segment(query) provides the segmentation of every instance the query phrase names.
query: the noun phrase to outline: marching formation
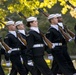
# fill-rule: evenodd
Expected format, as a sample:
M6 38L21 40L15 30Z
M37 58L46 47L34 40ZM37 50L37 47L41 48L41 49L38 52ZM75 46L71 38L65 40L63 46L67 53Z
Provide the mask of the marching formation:
M8 30L8 32L5 37L3 41L0 37L1 47L2 47L0 51L0 75L5 75L1 65L1 56L2 52L4 54L7 61L9 61L10 60L12 64L12 69L11 67L10 75L17 75L18 72L19 74L20 75L28 75L30 71L31 75L76 75L76 70L73 65L72 61L68 53L67 43L73 41L71 40L75 40L75 34L66 27L63 23L62 15L57 13L58 14L52 14L48 15L48 18L47 18L50 24L50 26L47 33L46 34L45 36L41 30L40 30L38 26L38 22L37 17L34 17L32 16L28 18L26 18L27 23L26 25L29 29L28 34L25 27L25 26L22 21L16 21L18 22L12 21L13 20L7 22L6 25L6 26ZM48 66L46 62L45 63L44 54L45 50L48 54L48 59L50 59L53 57L52 67L50 69ZM52 57L51 56L52 54Z

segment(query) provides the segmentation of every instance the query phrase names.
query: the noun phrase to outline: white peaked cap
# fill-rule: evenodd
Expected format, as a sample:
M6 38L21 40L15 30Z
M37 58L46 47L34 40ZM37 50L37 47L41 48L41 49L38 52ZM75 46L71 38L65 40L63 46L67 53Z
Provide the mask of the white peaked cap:
M56 13L57 17L62 17L62 15L58 13L57 14Z
M14 21L8 21L6 24L6 26L14 24Z
M26 19L28 23L29 22L32 21L37 21L37 18L35 17L30 17Z
M24 21L18 21L14 24L17 26L24 23L22 22Z
M58 16L55 15L57 14L52 14L48 16L48 20Z

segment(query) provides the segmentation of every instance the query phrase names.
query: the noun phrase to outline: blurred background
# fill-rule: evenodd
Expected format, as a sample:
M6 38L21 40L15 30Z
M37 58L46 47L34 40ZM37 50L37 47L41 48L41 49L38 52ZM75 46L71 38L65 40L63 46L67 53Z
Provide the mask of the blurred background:
M64 23L64 25L66 25L72 31L76 34L76 32L75 32L74 27L76 25L76 10L75 10L75 4L76 2L74 2L73 0L0 0L0 11L2 12L0 13L0 20L3 21L5 24L7 21L6 17L8 17L11 18L12 20L14 20L14 21L22 20L25 25L27 32L29 29L26 27L26 20L20 17L19 15L17 14L18 12L22 12L27 17L29 17L29 16L36 16L38 19L40 29L46 34L47 31L50 25L50 23L48 22L47 17L44 16L42 13L39 13L39 11L34 10L37 9L38 7L37 5L39 4L37 2L40 1L40 3L44 3L44 1L47 2L46 6L44 6L44 4L43 4L43 7L40 6L39 8L40 8L45 11L46 13L53 14L53 13L62 13L62 17L63 17L63 23ZM75 43L74 40L70 42L68 42L68 52L69 52L70 56L73 56L71 57L73 59L74 65L76 65L75 63L76 61L75 60L76 59L76 45ZM2 61L1 62L2 62L3 69L5 70L6 75L8 75L8 73L10 72L11 66L6 66L6 64L5 64L5 58L4 58L4 55L2 55ZM7 30L4 25L0 22L0 36L2 36L2 38L4 39L5 36L7 32ZM52 63L53 62L47 59L47 53L45 53L45 58L48 65L49 67L50 63ZM32 9L32 7L29 9L27 7L30 6L31 3L33 4L31 6L34 6L34 8ZM71 4L71 2L70 1L74 2L74 3L72 3L72 5L69 5L67 2L69 1L70 4ZM19 2L25 1L25 3L21 3L20 5ZM52 4L48 4L49 2L54 2ZM68 4L69 6L71 6L71 8L66 5ZM37 5L35 4L36 1ZM65 4L66 2L67 4ZM24 5L26 6L24 7ZM19 10L17 11L17 9ZM27 4L29 4L27 5ZM35 7L37 7L35 8ZM22 9L22 8L24 8ZM42 5L42 4L41 4ZM48 6L47 6L48 5ZM73 8L74 8L74 9ZM17 11L17 12L16 11ZM0 47L1 48L1 47Z

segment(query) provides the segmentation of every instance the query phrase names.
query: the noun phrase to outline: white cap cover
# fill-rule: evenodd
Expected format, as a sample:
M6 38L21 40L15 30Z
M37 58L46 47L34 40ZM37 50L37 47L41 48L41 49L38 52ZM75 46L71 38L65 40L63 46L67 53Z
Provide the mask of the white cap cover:
M6 26L13 24L15 24L14 21L8 21L6 24Z
M58 17L62 17L62 15L58 13L55 15Z
M57 17L56 14L52 14L48 16L48 19L53 19L51 18Z
M23 22L22 21L18 21L14 24L17 26L21 24L23 24Z
M26 19L28 23L29 22L32 21L37 21L37 18L35 17L30 17Z

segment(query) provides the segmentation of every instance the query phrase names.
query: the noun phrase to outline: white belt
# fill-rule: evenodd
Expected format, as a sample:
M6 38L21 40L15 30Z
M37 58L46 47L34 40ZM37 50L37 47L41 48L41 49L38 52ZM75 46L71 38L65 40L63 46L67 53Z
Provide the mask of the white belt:
M34 47L32 48L39 47L43 47L45 45L43 44L36 44L32 46Z
M62 43L52 43L56 46L62 46Z
M11 49L7 52L10 53L14 51L19 51L21 49L17 48L13 48L15 49Z
M13 48L15 49L11 49L11 51L19 51L21 49L17 48Z

